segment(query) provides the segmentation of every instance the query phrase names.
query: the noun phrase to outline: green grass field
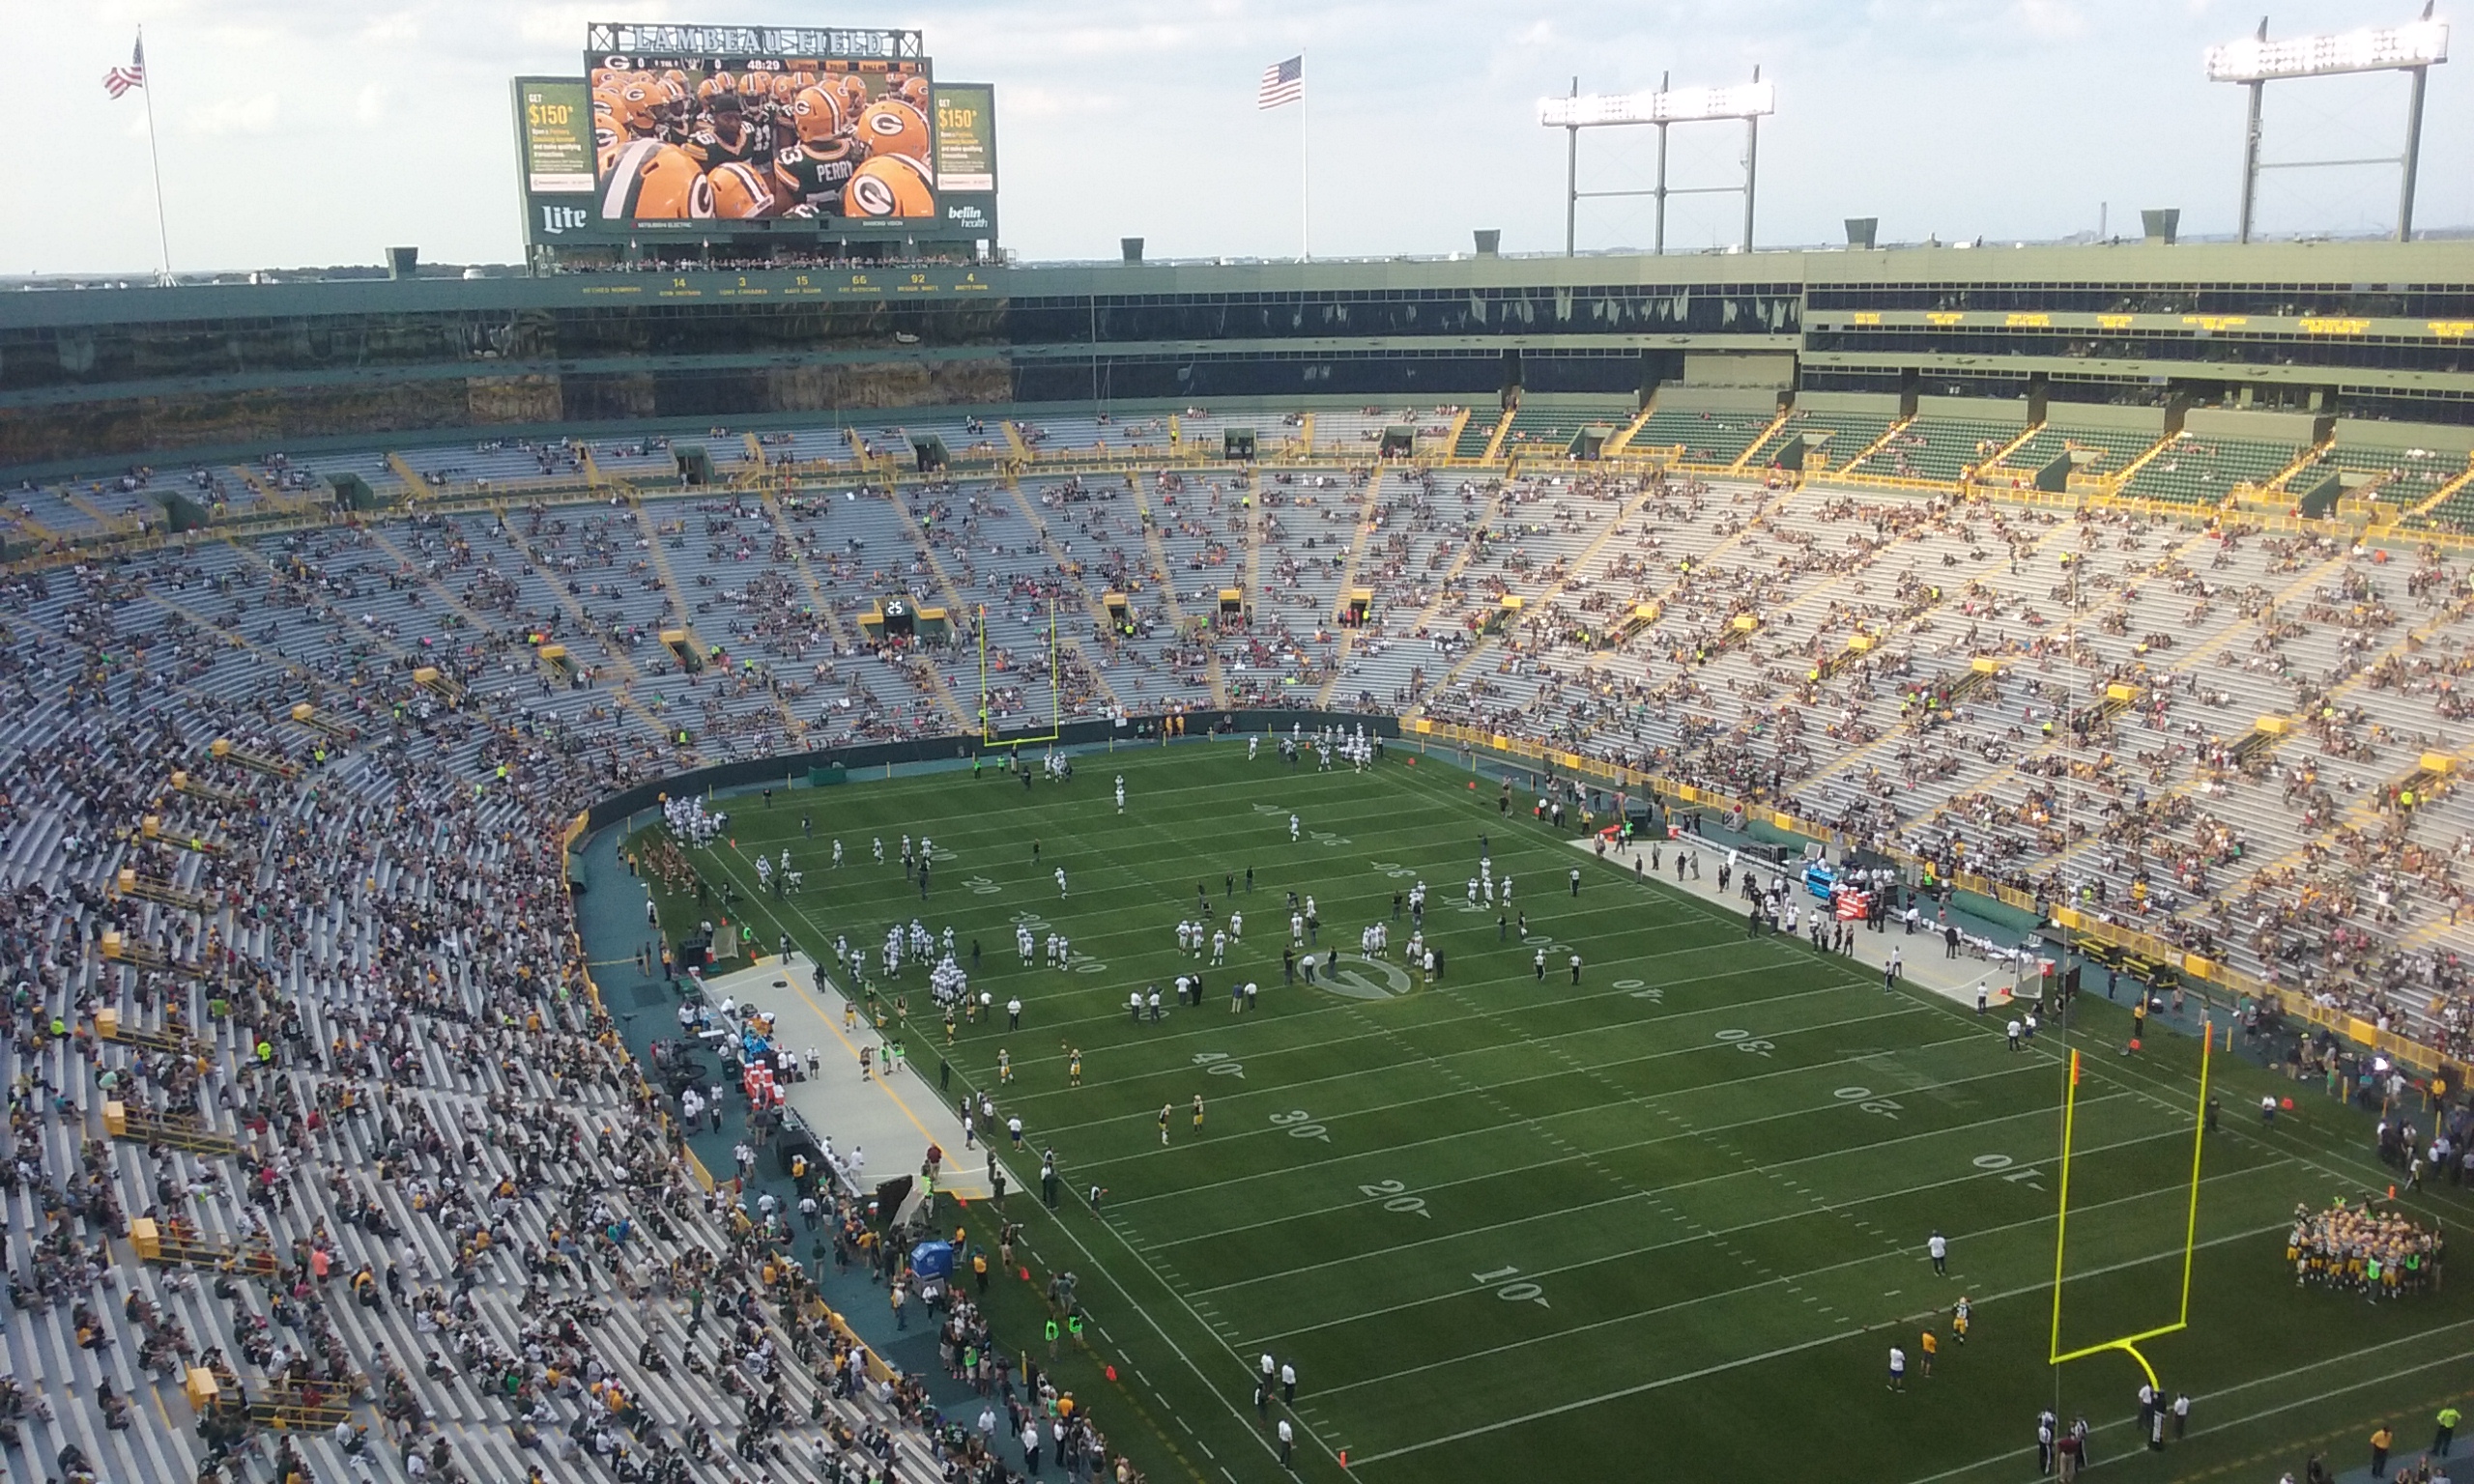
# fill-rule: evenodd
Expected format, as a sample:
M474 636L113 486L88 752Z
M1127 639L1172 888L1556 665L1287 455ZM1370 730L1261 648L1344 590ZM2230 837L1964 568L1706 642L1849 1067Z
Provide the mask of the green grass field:
M2361 1437L2389 1417L2409 1460L2442 1397L2467 1384L2474 1331L2462 1285L2386 1305L2293 1286L2281 1260L2293 1205L2385 1188L2366 1120L2307 1088L2273 1129L2241 1111L2295 1085L2220 1054L2226 1128L2205 1142L2190 1328L2141 1347L2167 1387L2194 1396L2193 1438L2160 1458L2131 1454L2136 1364L2117 1354L2049 1366L2063 1041L2012 1054L1995 1021L1786 938L1746 939L1740 917L1583 856L1440 759L1321 774L1223 742L1081 757L1073 783L1024 787L994 770L733 799L734 845L700 855L700 869L737 883L761 946L782 931L825 960L837 931L872 948L913 915L985 948L974 986L1026 1001L1023 1028L967 1027L951 1057L958 1085L992 1086L1000 1045L1017 1070L998 1100L1059 1156L1070 1190L1106 1186L1103 1210L1013 1198L1040 1265L1075 1269L1097 1331L1059 1370L1156 1481L1276 1478L1251 1375L1265 1350L1299 1369L1297 1472L1381 1480L1471 1481L1549 1463L1561 1477L1720 1477L1758 1467L1896 1482L2033 1477L2033 1415L2053 1403L2096 1424L2093 1458L2121 1478L2274 1478L2316 1444L2358 1469ZM2170 1324L2179 1303L2196 1107L2197 1044L2159 1035L2136 1060L2117 1055L2127 1018L2085 1000L2070 1041L2089 1050L2078 1106L2063 1347ZM1348 948L1418 874L1432 888L1427 933L1448 957L1440 984L1373 999L1281 983L1289 890L1318 899L1322 949ZM1126 993L1194 967L1173 938L1199 884L1246 928L1202 1009L1131 1024ZM1527 944L1459 904L1484 832L1533 932ZM933 1072L942 1046L919 966L906 968L912 1063ZM802 894L758 899L751 857L788 846L808 876ZM1015 923L1070 935L1074 968L1019 967ZM935 896L924 904L892 859L902 833L935 840ZM1037 1283L1001 1288L995 1315L1017 1336L1041 1319ZM2454 1226L2465 1193L2444 1186L2407 1205ZM1264 985L1255 1013L1226 1010L1232 978ZM1924 1242L1936 1227L1951 1241L1950 1275L1934 1275ZM1904 1395L1884 1384L1890 1344L1912 1356ZM1951 1343L1949 1305L1973 1300L1972 1340ZM1925 1327L1942 1339L1934 1376L1914 1364ZM1066 1046L1084 1052L1083 1086L1067 1086ZM1189 1131L1194 1095L1208 1099L1207 1130Z

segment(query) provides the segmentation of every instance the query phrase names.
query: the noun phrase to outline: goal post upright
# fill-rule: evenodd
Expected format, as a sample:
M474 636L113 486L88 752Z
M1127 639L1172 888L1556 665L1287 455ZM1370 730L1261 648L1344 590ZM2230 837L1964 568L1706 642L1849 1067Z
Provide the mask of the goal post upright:
M2082 1052L2075 1047L2070 1054L2065 1097L2057 1203L2054 1290L2049 1362L2054 1367L2107 1352L2121 1351L2139 1364L2152 1387L2159 1383L2154 1369L2138 1348L2142 1343L2187 1329L2197 1243L2197 1222L2206 1129L2206 1110L2212 1055L2213 1023L2203 1019L2180 1289L2176 1318L2173 1322L2065 1352L2061 1347L2062 1292L2066 1276L2066 1233L2077 1094L2082 1069Z
M1048 637L1051 699L1050 730L1043 735L999 739L993 720L989 676L986 608L984 604L979 607L979 662L980 677L979 728L982 745L986 747L1019 749L1023 745L1057 741L1061 736L1062 709L1061 676L1058 666L1060 650L1054 597L1050 596Z

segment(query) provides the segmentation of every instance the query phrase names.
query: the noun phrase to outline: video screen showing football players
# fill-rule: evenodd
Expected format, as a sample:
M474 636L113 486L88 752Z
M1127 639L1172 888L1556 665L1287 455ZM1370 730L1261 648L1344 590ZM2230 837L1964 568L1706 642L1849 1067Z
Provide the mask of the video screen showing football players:
M883 221L934 217L929 79L922 64L712 59L628 68L606 57L590 69L602 217L614 221L787 218L815 220Z

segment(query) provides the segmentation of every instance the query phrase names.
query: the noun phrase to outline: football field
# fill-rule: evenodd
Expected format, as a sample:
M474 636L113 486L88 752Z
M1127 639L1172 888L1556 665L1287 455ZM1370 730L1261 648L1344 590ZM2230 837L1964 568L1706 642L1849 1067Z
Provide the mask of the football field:
M2348 1440L2391 1418L2405 1457L2474 1364L2474 1317L2460 1286L2386 1303L2294 1285L2283 1252L2293 1207L2385 1190L2367 1117L2226 1053L2213 1058L2225 1127L2197 1136L2198 1044L2170 1035L2124 1058L2127 1016L2085 996L2070 1031L2013 1051L1999 1021L1908 984L1885 991L1874 934L1859 962L1746 930L1741 914L1591 858L1440 757L1321 773L1224 740L1083 756L1066 784L965 772L728 798L730 838L692 857L708 881L734 883L760 950L784 933L831 968L836 934L875 955L892 924L948 928L1000 1012L947 1044L919 962L876 987L908 1002L907 1059L1023 1119L1028 1150L1007 1157L1036 1273L994 1292L1001 1332L1035 1336L1048 1270L1074 1270L1093 1328L1055 1371L1156 1482L1275 1479L1273 1424L1290 1419L1304 1475L1476 1483L1542 1464L1564 1476L1712 1476L1779 1458L1880 1481L2030 1479L2039 1409L2089 1418L2094 1460L2121 1477L2275 1476L2316 1440ZM2131 1457L2137 1362L2118 1352L2051 1367L2062 1100L2070 1046L2087 1051L2077 1098L2059 1346L2066 1351L2173 1323L2190 1259L2189 1327L2139 1347L2167 1390L2194 1397L2190 1438L2160 1457ZM1316 905L1315 959L1339 949L1338 984L1283 977L1293 893ZM1442 971L1431 985L1398 961L1415 924L1394 899L1423 878ZM1223 966L1177 946L1199 891L1215 931L1244 916ZM1252 1380L1266 1353L1297 1370L1296 1400L1257 1407ZM760 897L753 858L790 850L805 887ZM1016 956L1016 927L1070 940L1065 968ZM926 900L898 865L903 835L935 845ZM2426 1223L2463 1215L2461 1188L2405 1196ZM1054 1149L1064 1179L1058 1212L1039 1206L1038 1152ZM1466 905L1482 848L1510 904ZM1390 928L1388 958L1353 957L1366 926ZM2299 1110L2263 1128L2259 1096L2294 1096ZM701 914L685 895L662 902L674 936ZM1130 1015L1127 995L1157 985L1166 1012ZM1174 1004L1177 974L1203 976L1201 1007ZM1887 1385L1890 1346L1910 1357L1903 1391ZM1258 984L1257 1008L1232 1012L1229 989ZM1935 1231L1950 1244L1946 1275L1925 1254ZM1962 1297L1974 1320L1963 1345L1950 1324ZM992 1213L971 1208L973 1236L993 1242Z

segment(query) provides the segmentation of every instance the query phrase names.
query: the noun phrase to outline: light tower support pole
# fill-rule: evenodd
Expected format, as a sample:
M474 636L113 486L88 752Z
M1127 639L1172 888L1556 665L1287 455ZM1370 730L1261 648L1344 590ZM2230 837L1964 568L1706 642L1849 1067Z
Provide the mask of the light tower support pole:
M2413 212L2419 161L2419 144L2426 94L2428 67L2416 67L2411 70L2411 79L2406 131L2402 160L2400 211L2396 239L2400 243L2411 241Z
M1661 119L1657 125L1657 157L1654 195L1655 217L1654 254L1663 256L1666 230L1666 213L1668 190L1668 148L1670 124ZM1671 72L1661 72L1660 94L1668 92L1671 87Z
M2264 82L2253 81L2248 86L2248 111L2237 241L2246 244L2252 240L2262 128L2261 121Z
M1745 159L1745 185L1743 192L1743 214L1742 251L1750 253L1753 247L1757 177L1758 115L1748 115L1745 120L1747 134ZM1761 71L1757 65L1753 72L1753 83L1758 84Z
M1567 243L1566 254L1568 258L1575 256L1576 209L1578 197L1577 185L1577 144L1579 129L1576 123L1567 127L1568 140ZM1578 98L1577 74L1571 78L1569 98Z

